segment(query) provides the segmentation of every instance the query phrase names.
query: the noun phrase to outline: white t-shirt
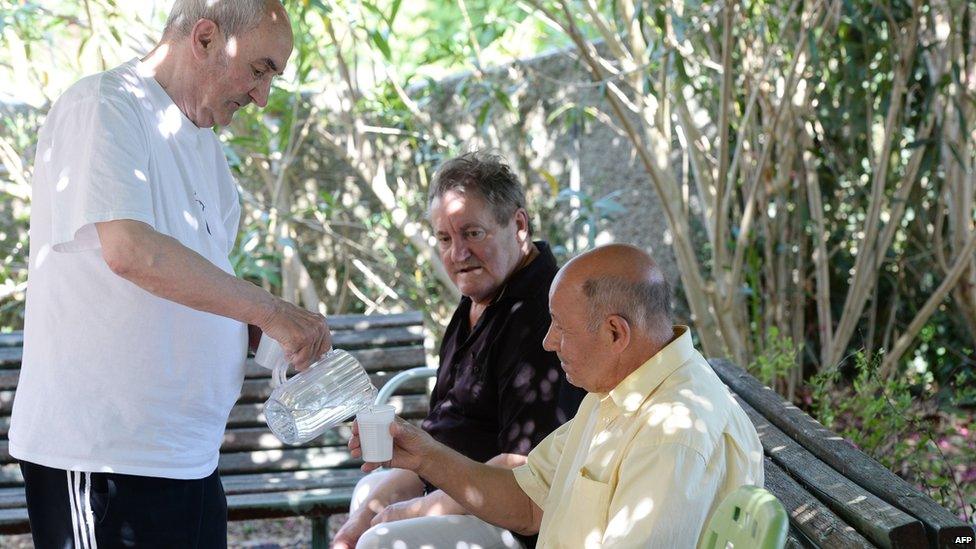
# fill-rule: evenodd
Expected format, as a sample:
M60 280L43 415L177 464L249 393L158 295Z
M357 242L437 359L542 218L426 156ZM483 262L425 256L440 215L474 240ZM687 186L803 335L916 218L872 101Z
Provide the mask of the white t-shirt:
M39 135L33 181L23 363L12 414L9 451L15 458L59 469L121 473L179 479L203 478L216 469L225 422L243 384L247 328L240 322L161 299L111 272L102 257L95 222L122 219L138 220L175 239L229 273L233 272L228 256L235 241L240 215L238 192L219 143L211 129L194 126L137 59L112 70L80 80L54 104Z

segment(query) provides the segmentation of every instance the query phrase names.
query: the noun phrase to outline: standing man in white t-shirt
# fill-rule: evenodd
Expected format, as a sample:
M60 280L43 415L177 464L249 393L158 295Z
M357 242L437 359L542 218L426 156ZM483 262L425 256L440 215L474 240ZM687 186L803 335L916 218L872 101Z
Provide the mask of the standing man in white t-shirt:
M34 541L37 547L226 547L226 501L216 469L225 422L243 384L248 323L256 326L281 343L293 365L301 370L330 347L331 337L323 316L298 308L235 276L228 258L235 241L240 215L238 192L211 126L228 124L236 110L250 103L266 106L272 78L283 70L294 44L288 17L278 0L176 0L160 44L144 58L78 81L54 104L40 133L33 180L29 270L23 364L10 427L9 453L21 462Z

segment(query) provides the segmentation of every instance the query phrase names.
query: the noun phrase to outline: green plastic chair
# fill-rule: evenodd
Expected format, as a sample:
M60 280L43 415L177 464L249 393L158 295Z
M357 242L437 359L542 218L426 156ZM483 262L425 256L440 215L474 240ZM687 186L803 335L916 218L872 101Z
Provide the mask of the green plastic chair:
M700 549L724 549L731 547L738 549L779 549L784 548L789 527L788 516L783 506L775 496L761 487L747 485L740 487L728 495L714 511L708 522L698 547Z

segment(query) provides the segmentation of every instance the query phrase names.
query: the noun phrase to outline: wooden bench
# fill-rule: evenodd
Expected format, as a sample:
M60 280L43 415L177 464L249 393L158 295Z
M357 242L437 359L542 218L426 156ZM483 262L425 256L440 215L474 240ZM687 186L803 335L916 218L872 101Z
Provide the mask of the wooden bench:
M712 359L710 363L747 412L759 432L765 453L766 486L785 506L792 522L787 547L928 547L951 548L973 547L956 541L973 537L973 528L823 426L729 361ZM285 447L266 429L260 407L271 391L269 372L249 362L241 397L232 411L221 450L219 466L227 496L230 521L304 515L312 518L313 547L324 547L328 544L327 517L347 511L353 488L362 474L344 446L349 436L348 426L337 428L300 447ZM421 313L379 316L337 316L330 318L336 346L351 351L366 367L379 388L398 373L425 364ZM29 529L19 468L7 452L6 434L22 353L22 334L0 334L0 534L27 533ZM426 380L419 377L405 383L391 401L408 418L421 418L427 410Z
M710 364L722 380L731 390L757 428L765 453L765 487L780 499L789 514L791 526L788 547L861 548L866 547L921 548L973 548L973 527L956 517L914 486L897 476L873 459L762 384L744 370L726 360L711 359Z
M313 547L328 547L327 519L330 515L347 512L354 485L363 476L358 467L362 461L353 459L345 447L350 433L348 424L334 429L299 447L284 446L271 434L264 421L261 407L271 392L270 373L249 360L241 396L231 412L220 453L219 468L227 497L229 520L262 519L301 515L311 517ZM423 318L419 312L389 315L337 315L329 318L335 347L351 351L370 373L375 385L380 388L399 372L425 365ZM23 340L21 333L0 334L0 534L29 533L22 479L18 464L8 455L7 438L11 410L19 373ZM414 379L402 385L390 401L404 417L418 419L426 414L428 400L426 379Z

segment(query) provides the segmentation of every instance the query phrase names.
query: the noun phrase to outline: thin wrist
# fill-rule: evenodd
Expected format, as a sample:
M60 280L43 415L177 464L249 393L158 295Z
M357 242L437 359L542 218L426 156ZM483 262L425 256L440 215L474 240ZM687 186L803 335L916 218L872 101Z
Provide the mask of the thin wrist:
M276 297L256 286L255 287L262 295L254 305L252 313L253 318L248 320L248 323L258 326L262 331L266 331L280 309L280 306Z
M435 474L438 469L443 470L443 467L438 468L437 464L445 463L444 459L450 457L440 455L446 447L436 441L432 440L433 444L431 444L429 451L425 452L420 461L420 465L415 472L419 476L432 484L437 484L436 479L431 477L431 473Z

